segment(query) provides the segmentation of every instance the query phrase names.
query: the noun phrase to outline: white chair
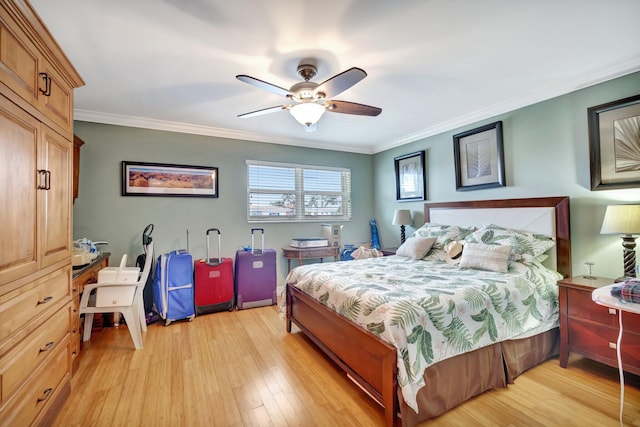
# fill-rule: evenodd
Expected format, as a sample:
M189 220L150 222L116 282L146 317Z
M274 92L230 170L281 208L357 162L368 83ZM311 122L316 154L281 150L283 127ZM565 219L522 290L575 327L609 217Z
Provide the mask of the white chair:
M91 335L94 313L111 313L118 312L123 314L136 349L143 349L142 333L147 331L144 307L143 290L150 272L153 261L153 241L145 247L146 258L144 267L136 282L114 281L100 282L85 286L80 303L80 315L85 314L83 341L88 341ZM125 268L127 255L125 253L121 262L120 269Z

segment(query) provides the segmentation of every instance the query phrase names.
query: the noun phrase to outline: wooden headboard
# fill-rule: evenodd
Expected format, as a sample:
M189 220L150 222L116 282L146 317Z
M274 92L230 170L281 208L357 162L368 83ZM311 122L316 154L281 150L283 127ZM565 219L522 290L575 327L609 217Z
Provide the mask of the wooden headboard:
M571 277L571 251L569 197L547 197L541 198L504 199L496 200L463 201L428 203L424 204L424 214L425 222L436 222L447 224L480 226L484 223L491 222L511 227L552 235L556 241L555 253L556 257L555 267L559 273L566 277ZM540 211L541 224L524 223L521 221L530 221L522 212L535 212L536 221ZM507 225L495 219L497 213L507 215L512 214ZM456 213L463 213L469 220L461 224ZM445 222L441 219L449 215L457 218L449 222ZM432 218L438 217L437 222ZM520 210L527 207L526 211Z

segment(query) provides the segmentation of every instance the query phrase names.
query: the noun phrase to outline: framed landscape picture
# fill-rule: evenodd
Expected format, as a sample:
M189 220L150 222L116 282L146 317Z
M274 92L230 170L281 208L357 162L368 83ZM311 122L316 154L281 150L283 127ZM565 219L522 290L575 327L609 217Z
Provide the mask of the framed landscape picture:
M504 155L503 149L502 122L500 121L458 134L453 136L456 180L456 191L463 191L505 186Z
M588 115L590 158L591 190L615 189L640 187L640 95L631 97L592 107L588 109Z
M192 166L168 164L133 162L122 161L122 196L169 196L218 198L218 167Z

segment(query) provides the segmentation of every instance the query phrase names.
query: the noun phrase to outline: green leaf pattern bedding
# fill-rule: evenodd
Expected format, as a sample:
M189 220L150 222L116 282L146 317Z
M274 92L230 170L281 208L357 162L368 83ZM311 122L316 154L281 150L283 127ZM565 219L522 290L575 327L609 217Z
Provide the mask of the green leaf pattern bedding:
M562 276L536 262L530 264L512 263L508 273L501 273L471 269L464 269L442 262L416 260L395 256L351 261L303 265L291 271L286 280L331 309L366 329L397 348L398 362L398 381L407 404L417 412L416 393L424 385L423 374L427 367L445 359L504 340L530 336L558 325L558 302L556 281Z

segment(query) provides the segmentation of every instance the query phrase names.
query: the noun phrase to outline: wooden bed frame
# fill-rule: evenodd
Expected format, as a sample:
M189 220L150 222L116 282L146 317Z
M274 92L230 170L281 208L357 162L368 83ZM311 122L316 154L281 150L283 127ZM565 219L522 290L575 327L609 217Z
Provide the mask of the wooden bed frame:
M368 331L351 322L308 296L293 286L286 284L286 324L287 332L291 332L292 322L296 326L339 366L363 389L384 408L384 419L387 426L399 425L397 416L399 408L397 396L397 366L396 349ZM569 197L551 197L544 198L516 199L430 203L424 204L424 214L425 222L430 222L430 209L467 209L531 207L555 207L557 271L565 277L571 276Z

